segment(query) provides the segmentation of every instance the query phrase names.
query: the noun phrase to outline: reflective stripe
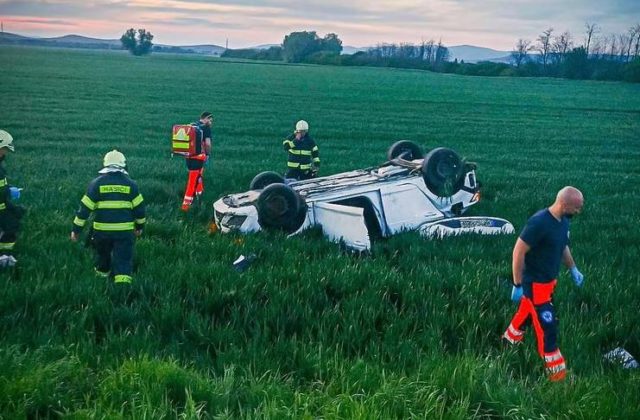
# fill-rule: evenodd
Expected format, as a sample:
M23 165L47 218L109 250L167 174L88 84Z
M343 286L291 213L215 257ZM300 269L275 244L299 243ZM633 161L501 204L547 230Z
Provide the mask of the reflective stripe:
M290 149L289 152L290 153L294 155L300 155L307 156L311 156L312 152L308 150L304 150Z
M310 169L311 168L311 164L302 164L294 162L288 162L287 165L290 168L298 168L302 170Z
M132 209L133 207L132 202L128 201L105 200L107 201L98 201L96 204L96 209Z
M7 181L6 176L4 179L0 180L0 187L6 186L7 185Z
M294 145L293 141L288 140L284 140L283 143L283 145L287 145L292 148L295 147L295 143Z
M0 242L0 250L11 250L14 248L15 242Z
M545 362L549 363L562 358L562 356L559 350L557 350L554 352L545 354L544 356Z
M84 195L81 200L81 201L88 209L92 211L95 210L97 204L86 195Z
M87 221L76 216L74 219L73 223L77 226L82 227L85 225L86 222Z
M547 373L550 374L554 374L566 369L566 364L563 362L561 362L561 363L555 366L551 367L547 367Z
M117 283L131 283L132 281L132 277L128 275L115 275L114 278L114 282Z
M318 151L319 149L317 145L313 147L312 150L314 152Z
M516 329L511 323L508 328L510 334L511 334L517 337L518 336L522 336L524 333L524 331Z
M146 218L139 218L141 219L137 219L136 218L135 223L139 225L146 223Z
M109 272L103 272L99 270L96 268L94 268L95 274L101 277L107 277L109 276Z
M0 210L2 210L6 209L6 204L4 203L0 203Z
M106 231L126 231L134 229L134 222L115 223L111 223L93 222L93 226L95 230Z
M131 190L131 186L117 185L103 185L99 187L100 194L101 193L120 193L129 194Z
M139 195L133 199L131 203L132 203L133 207L134 208L141 204L143 202L143 198L141 194L137 194Z
M320 158L317 157L313 159L313 162L320 163Z

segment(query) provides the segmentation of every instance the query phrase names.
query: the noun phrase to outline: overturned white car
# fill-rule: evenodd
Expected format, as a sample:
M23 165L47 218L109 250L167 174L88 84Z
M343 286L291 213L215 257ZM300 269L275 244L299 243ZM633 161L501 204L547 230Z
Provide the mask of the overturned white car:
M276 172L262 172L253 179L248 192L224 196L214 203L214 222L222 232L238 231L244 233L274 229L296 234L310 227L319 226L331 240L344 243L349 249L366 250L370 248L372 238L389 236L403 231L416 230L429 237L471 232L484 234L513 233L515 228L507 220L491 217L460 217L469 207L480 201L480 185L475 176L475 164L463 161L456 152L447 148L435 148L423 157L421 148L411 141L403 140L395 143L387 150L388 161L377 167L357 170L308 180L289 182Z

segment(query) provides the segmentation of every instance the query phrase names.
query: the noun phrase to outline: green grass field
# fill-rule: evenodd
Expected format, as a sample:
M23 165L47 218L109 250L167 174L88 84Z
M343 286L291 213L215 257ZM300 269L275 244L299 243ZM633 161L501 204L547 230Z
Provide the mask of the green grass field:
M622 345L640 360L640 228L640 85L522 78L476 78L393 69L282 65L169 55L136 58L122 53L0 47L0 127L12 133L17 151L5 162L11 183L25 188L20 202L28 208L17 250L18 267L0 274L0 418L261 418L640 418L640 373L602 362L602 353ZM301 117L307 120L320 147L323 175L382 163L387 147L398 139L413 139L428 148L447 145L477 164L485 198L469 214L506 217L520 230L531 213L550 204L559 188L572 184L585 192L585 211L572 224L572 251L585 278L585 287L576 289L566 271L561 272L555 300L560 319L560 347L567 360L571 379L561 384L548 384L530 332L523 347L504 350L499 339L516 307L510 300L510 258L515 236L490 237L468 236L428 242L416 233L403 234L375 244L372 257L347 256L315 230L293 238L265 233L242 237L206 234L212 203L223 194L245 190L257 171L286 169L281 140ZM68 240L74 211L106 152L115 147L123 152L148 204L148 227L137 245L135 283L137 298L123 301L105 281L94 276L90 251ZM205 109L215 113L213 160L205 175L205 204L184 216L179 210L187 173L182 160L169 155L170 125L192 121ZM242 253L257 253L258 259L245 274L235 272L230 263Z

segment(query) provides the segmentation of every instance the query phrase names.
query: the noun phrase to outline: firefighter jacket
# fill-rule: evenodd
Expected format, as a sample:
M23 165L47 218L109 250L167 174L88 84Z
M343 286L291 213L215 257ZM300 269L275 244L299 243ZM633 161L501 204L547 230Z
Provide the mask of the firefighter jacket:
M10 201L10 187L7 180L5 168L0 164L0 213L1 215L5 210L14 211L16 206Z
M99 176L90 183L86 194L82 197L80 206L73 222L73 231L79 233L84 226L91 212L95 212L93 227L94 235L105 237L121 237L130 236L134 230L139 230L143 228L145 221L145 208L143 198L139 192L137 184L123 171L110 171Z
M289 169L297 169L304 172L312 169L312 161L316 168L320 166L319 150L314 140L306 133L300 140L296 140L295 134L292 134L283 141L283 147L288 153L288 160L287 165Z

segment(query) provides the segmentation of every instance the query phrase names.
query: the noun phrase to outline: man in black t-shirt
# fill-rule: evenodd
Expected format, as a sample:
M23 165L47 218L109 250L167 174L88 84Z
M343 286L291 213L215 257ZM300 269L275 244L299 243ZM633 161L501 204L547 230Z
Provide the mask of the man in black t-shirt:
M512 299L521 303L509 326L503 335L504 339L513 344L520 343L524 336L523 326L530 318L535 330L539 354L545 361L545 368L550 381L559 381L564 379L566 375L565 361L557 345L557 319L553 305L552 298L561 263L568 267L577 286L581 286L584 278L577 268L569 247L569 219L581 211L584 201L582 193L574 187L565 187L558 192L555 202L549 208L539 211L530 218L516 242L513 252L512 268L513 272L513 284Z
M208 161L211 150L211 146L212 142L211 127L213 123L213 115L209 112L203 112L199 120L191 125L198 127L198 137L196 144L195 153L186 158L186 163L189 173L184 197L181 209L184 211L188 211L194 199L194 196L200 196L203 192L203 178L204 164Z

